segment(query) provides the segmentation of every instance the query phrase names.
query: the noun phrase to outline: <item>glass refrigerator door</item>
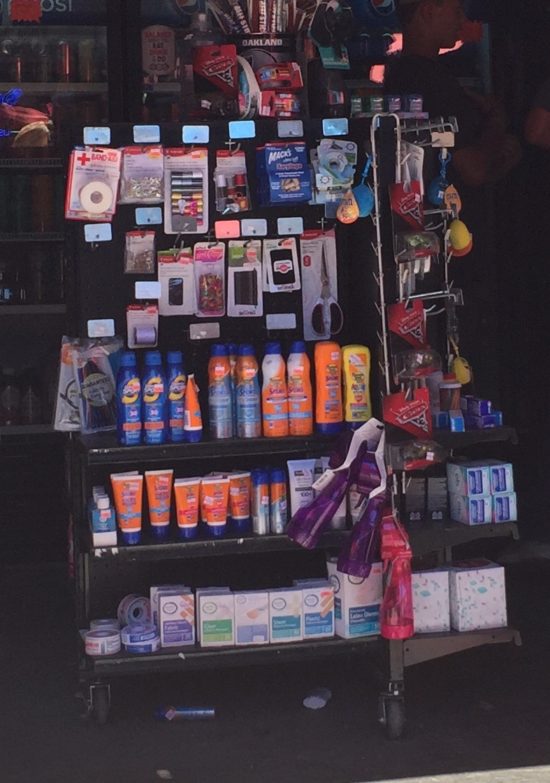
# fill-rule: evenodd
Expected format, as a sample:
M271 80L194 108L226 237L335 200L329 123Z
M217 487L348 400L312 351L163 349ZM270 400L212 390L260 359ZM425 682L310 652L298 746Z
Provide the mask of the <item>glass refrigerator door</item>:
M0 4L0 153L5 156L23 147L56 149L64 129L76 124L97 125L108 120L107 39L107 0L36 0L3 0ZM35 7L40 20L32 22L16 21Z
M147 122L179 121L186 112L186 93L192 84L192 75L190 55L191 39L196 33L195 27L197 14L204 6L203 0L141 0L140 27L139 45L140 49L141 79L140 89L141 95L140 119Z

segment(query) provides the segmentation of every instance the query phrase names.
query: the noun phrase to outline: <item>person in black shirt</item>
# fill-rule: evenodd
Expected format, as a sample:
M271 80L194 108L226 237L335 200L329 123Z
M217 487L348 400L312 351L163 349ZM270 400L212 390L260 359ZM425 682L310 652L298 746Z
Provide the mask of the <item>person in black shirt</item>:
M453 48L458 40L464 17L461 0L398 0L398 11L403 33L403 53L391 59L387 66L384 87L385 94L421 94L424 99L424 109L432 116L457 117L459 130L453 155L453 167L461 183L475 187L501 180L521 159L521 149L518 140L506 132L506 119L496 100L489 96L482 96L465 90L448 69L439 54L440 50Z

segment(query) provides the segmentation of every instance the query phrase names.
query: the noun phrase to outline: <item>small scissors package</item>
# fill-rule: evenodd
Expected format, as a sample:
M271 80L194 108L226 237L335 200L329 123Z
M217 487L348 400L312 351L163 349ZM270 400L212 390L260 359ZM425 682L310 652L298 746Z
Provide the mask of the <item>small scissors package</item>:
M335 234L333 230L325 232L318 230L311 230L304 233L300 239L301 257L302 295L304 327L304 340L309 341L316 341L326 339L330 339L331 335L341 330L341 324L335 324L336 330L325 329L322 334L314 329L320 328L314 317L315 308L319 304L323 290L323 254L325 263L331 297L337 302L338 298L337 263Z

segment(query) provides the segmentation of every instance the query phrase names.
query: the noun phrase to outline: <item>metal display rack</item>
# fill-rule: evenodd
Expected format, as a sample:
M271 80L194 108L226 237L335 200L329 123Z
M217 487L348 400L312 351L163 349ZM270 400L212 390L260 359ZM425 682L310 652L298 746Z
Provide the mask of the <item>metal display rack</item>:
M450 273L451 255L447 231L450 212L446 209L429 211L441 219L443 248L439 258L440 278L437 290L406 291L394 251L390 208L384 197L390 185L400 180L402 138L408 138L424 148L432 145L432 132L442 133L449 131L453 134L458 131L456 120L452 118L447 122L442 118L423 124L416 123L404 124L396 114L378 114L373 118L370 135L373 163L376 240L372 244L377 264L374 275L378 289L378 300L380 356L381 396L389 395L396 385L392 377L390 338L386 307L392 302L407 303L415 299L432 302L462 299L462 293L453 288ZM390 739L397 739L402 735L405 725L405 670L410 666L488 644L510 643L521 644L520 634L512 628L482 630L470 633L458 632L416 635L408 640L388 640L390 678L388 690L380 696L380 718ZM420 557L434 552L440 564L451 563L454 546L488 536L519 538L516 523L474 526L458 525L461 531L454 537L458 524L447 521L424 525L406 525L413 556ZM492 429L458 432L436 430L432 437L451 454L481 444L504 442L517 443L516 431L509 426ZM392 503L395 517L399 522L404 504L403 489L404 467L400 444L411 439L411 434L387 425L385 457L391 482ZM392 165L380 166L381 151L390 158ZM445 356L451 351L448 335L445 344Z
M175 467L188 475L220 467L249 468L261 461L320 456L329 452L334 441L325 437L211 441L180 445L121 447L111 434L93 436L71 435L69 446L76 566L76 596L78 628L86 628L93 617L110 616L123 594L148 589L151 584L180 579L184 562L192 585L193 568L205 581L214 565L233 567L240 578L246 569L240 564L247 562L252 572L246 587L269 587L262 569L268 558L291 560L299 568L318 576L326 552L337 551L349 535L349 531L327 531L317 551L303 550L284 535L256 536L187 542L172 540L160 544L145 539L139 546L93 549L86 510L93 484L107 482L110 472L118 470ZM101 724L107 720L111 698L111 680L119 677L160 672L181 672L208 667L249 665L341 654L382 653L387 673L381 701L381 716L390 737L400 736L404 721L404 670L411 665L479 645L516 640L515 632L504 629L473 634L445 634L387 643L379 637L343 639L243 648L162 650L152 655L130 655L124 652L104 658L87 658L81 645L79 678L87 693L89 707ZM376 311L372 302L385 295L384 276L390 274L385 255L385 232L382 193L396 170L393 161L375 159L375 255L379 262L376 291L369 291L370 272L365 260L372 237L373 222L365 220L349 228L337 227L339 295L343 310L350 315L340 341L373 343L376 338ZM119 330L125 322L125 296L132 296L120 262L124 232L135 227L133 207L120 208L113 222L113 243L103 243L98 249L83 242L81 226L73 226L74 247L80 273L78 323L83 331L88 318L114 317ZM517 535L517 525L485 525L472 528L449 521L412 527L409 532L414 554L442 553L444 559L453 547L475 539ZM516 435L510 427L496 430L459 434L445 434L446 447L457 452L477 443L514 441ZM242 144L249 161L250 190L255 191L254 165L250 165L256 145L277 136L276 121L256 121L257 137ZM182 342L186 337L186 319L164 319L162 348ZM210 122L210 166L217 148L227 143L227 122ZM319 209L308 205L286 208L284 213L303 217L305 228L319 227ZM349 122L349 138L357 141L362 151L371 126L369 119ZM222 328L222 339L251 340L250 327L230 319L226 332ZM167 146L181 145L181 124L161 125L161 141ZM322 137L322 120L304 120L304 138L311 147ZM120 146L131 143L132 126L127 124L111 125L113 145ZM276 220L282 211L266 207L254 210L254 215L268 220L269 236L277 236ZM205 345L188 345L194 366L205 365ZM388 347L384 298L380 300L382 346ZM301 299L286 298L280 306L301 315ZM268 334L259 324L252 339L281 339L280 333ZM175 239L158 233L157 249L172 246ZM393 150L394 128L386 129L382 128ZM393 437L388 439L388 456L395 444Z

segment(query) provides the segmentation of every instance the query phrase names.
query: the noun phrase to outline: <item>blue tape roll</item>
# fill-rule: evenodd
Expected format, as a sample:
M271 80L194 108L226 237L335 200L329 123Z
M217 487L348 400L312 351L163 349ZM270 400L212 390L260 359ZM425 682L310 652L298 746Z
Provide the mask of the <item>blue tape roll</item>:
M122 629L121 634L122 641L125 646L128 645L140 644L154 640L158 633L155 627L152 623L145 623L141 624L132 624Z
M124 645L127 652L133 654L148 654L156 652L160 649L160 637L156 636L155 638L147 642L140 644L126 644Z

